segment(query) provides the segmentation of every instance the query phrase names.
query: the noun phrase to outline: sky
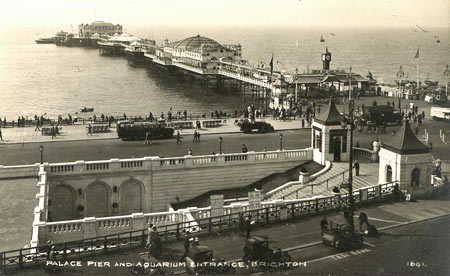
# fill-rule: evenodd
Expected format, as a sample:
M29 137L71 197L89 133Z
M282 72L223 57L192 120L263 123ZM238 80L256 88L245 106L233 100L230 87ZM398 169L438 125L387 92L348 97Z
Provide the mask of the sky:
M5 28L9 25L46 25L77 26L81 23L90 23L96 19L113 23L119 23L124 26L131 25L205 25L212 26L235 25L263 25L300 26L311 27L315 26L354 27L411 27L417 25L425 27L450 27L450 0L125 0L3 0L0 15L1 28Z

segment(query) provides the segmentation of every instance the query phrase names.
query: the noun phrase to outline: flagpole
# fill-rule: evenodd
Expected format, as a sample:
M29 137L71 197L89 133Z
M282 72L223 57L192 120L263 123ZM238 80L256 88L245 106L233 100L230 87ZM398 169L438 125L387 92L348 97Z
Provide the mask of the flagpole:
M418 47L417 54L418 52L417 58L418 56L417 61L417 93L419 93L420 87L420 54L419 49Z

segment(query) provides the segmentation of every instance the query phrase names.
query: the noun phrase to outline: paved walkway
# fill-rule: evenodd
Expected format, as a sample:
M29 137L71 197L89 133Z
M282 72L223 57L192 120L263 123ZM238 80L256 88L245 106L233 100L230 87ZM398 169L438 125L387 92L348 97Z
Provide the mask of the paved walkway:
M60 141L88 140L103 139L113 139L118 138L115 125L114 123L107 133L101 133L87 134L87 125L78 125L62 126L60 133L56 138L52 138L51 135L44 135L39 131L35 131L35 127L26 127L20 128L16 127L12 128L2 128L4 142L0 142L1 143L11 144L16 143L45 142ZM236 118L228 118L222 119L222 123L219 127L203 128L200 131L201 135L227 133L237 133L241 132L239 126L235 122ZM282 121L269 117L265 117L257 121L264 121L271 124L276 130L280 130L301 129L301 120L288 120ZM184 129L180 131L181 135L193 135L195 129ZM192 120L192 121L195 126L195 120ZM205 119L206 122L211 119Z

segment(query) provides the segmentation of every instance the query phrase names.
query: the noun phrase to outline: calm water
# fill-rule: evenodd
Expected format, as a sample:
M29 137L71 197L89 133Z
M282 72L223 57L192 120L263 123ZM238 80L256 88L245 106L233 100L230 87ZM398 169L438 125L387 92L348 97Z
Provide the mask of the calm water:
M191 112L209 112L215 109L231 110L244 104L238 96L222 95L212 92L206 94L198 87L188 88L187 86L166 81L152 70L130 66L124 57L101 57L96 49L58 47L54 45L38 45L34 43L37 31L43 36L51 36L61 28L48 26L38 30L30 28L16 29L13 35L6 35L1 32L0 45L0 117L15 118L19 115L47 114L53 117L59 114L74 113L84 106L95 107L96 113L115 114L126 113L130 115L167 112L171 106L175 111L185 109ZM293 72L297 67L300 72L321 67L321 54L327 45L332 54L332 69L353 67L353 71L366 75L369 69L380 82L393 82L399 66L403 66L410 79L417 79L415 52L420 46L420 80L428 78L444 82L443 70L449 62L450 52L449 34L448 29L431 30L427 33L412 29L338 29L266 28L233 28L147 27L143 26L135 27L129 26L127 31L137 36L154 38L159 44L165 37L172 41L199 34L210 37L222 43L240 43L243 47L243 58L255 63L259 61L269 62L273 52L275 69ZM437 43L433 35L439 35L441 43ZM326 42L318 42L322 33Z

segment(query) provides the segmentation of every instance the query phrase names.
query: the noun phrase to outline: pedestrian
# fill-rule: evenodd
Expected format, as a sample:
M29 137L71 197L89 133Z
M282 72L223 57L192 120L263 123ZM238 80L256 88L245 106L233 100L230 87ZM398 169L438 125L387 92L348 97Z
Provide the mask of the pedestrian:
M325 215L320 222L321 232L323 236L323 234L324 230L328 228L328 225L327 218Z
M177 141L176 139L177 144L181 143L182 142L181 139L180 133L177 129L177 136L176 137Z
M46 272L52 274L57 266L56 263L56 258L55 245L52 244L54 243L50 241L46 243L50 244L49 245L49 248L47 252L47 257ZM49 261L50 263L50 264L48 263Z
M248 151L248 149L246 145L244 143L242 146L242 151L243 153L247 153Z
M419 131L419 127L416 125L415 124L414 130L416 135L418 135Z
M241 213L240 211L239 215L238 228L239 232L239 236L244 236L245 221L244 218L242 211Z
M244 226L245 228L246 238L249 239L251 231L252 223L252 222L249 217L246 217L245 220Z
M199 131L197 131L197 141L199 142L200 141L200 137L201 135Z
M193 142L196 142L197 140L197 130L194 130L194 133Z
M358 219L359 223L359 228L361 232L362 225L365 223L368 224L368 219L367 215L363 212L360 212Z
M52 139L55 138L56 138L56 134L55 127L54 128L52 125L51 130Z
M182 258L181 256L181 261L184 261L187 256L189 247L191 242L190 239L191 239L190 234L189 230L188 232L187 230L186 232L183 245L184 249L184 252Z
M356 161L355 159L354 163L353 168L355 168L355 175L358 176L359 176L360 165L357 159Z
M0 141L3 141L2 133L2 129L0 127Z
M157 230L156 226L153 226L152 242L152 246L151 255L156 258L160 256L161 254L161 241L159 233Z
M301 123L303 129L305 126L305 120L303 117Z
M35 127L35 131L40 131L40 125L39 118L37 118Z
M147 131L145 134L145 139L144 144L149 144L151 139L150 136L150 131Z
M187 120L187 113L186 108L183 112L184 116L184 119Z
M88 134L91 135L92 135L92 128L91 124L88 124Z
M150 224L148 228L148 232L147 241L145 248L149 249L148 250L148 254L151 255L152 251L152 249L153 243L152 245L153 237L153 233L154 235L153 228L153 224Z
M189 148L188 151L188 155L192 156L193 154L192 150Z

